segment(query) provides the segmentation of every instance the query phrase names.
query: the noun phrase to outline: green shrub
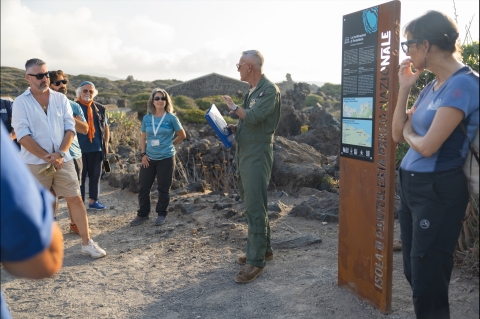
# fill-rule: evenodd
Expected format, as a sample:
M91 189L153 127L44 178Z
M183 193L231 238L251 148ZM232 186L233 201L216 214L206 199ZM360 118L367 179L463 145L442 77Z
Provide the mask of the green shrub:
M195 102L200 110L207 110L212 106L210 105L215 104L219 110L222 109L226 109L227 107L226 103L225 103L223 98L222 95L214 95L216 96L212 96L196 99ZM232 99L235 104L240 106L242 104L243 100L244 99L237 98L236 96L232 96Z
M310 94L305 98L304 105L310 107L308 106L313 106L317 104L318 102L321 106L322 105L324 104L324 100L323 97L315 94Z
M198 107L194 100L191 98L186 96L180 95L172 98L172 101L175 107L182 109L198 109Z
M144 114L146 114L147 110L147 106L148 100L140 100L133 102L131 105L131 109L134 111Z
M229 116L223 116L223 117L227 123L228 124L235 124L235 126L238 122L238 120L233 118Z
M304 125L302 126L301 127L301 134L303 134L307 132L308 132L308 127L309 129L308 125Z
M340 95L341 93L341 85L339 84L326 83L319 89L327 95Z
M463 51L462 52L462 56L463 62L477 72L479 71L479 41L475 41L470 44L463 45L462 47Z
M140 101L144 101L144 100L148 101L151 93L141 93L134 95L131 98L132 103L133 102ZM145 105L146 107L146 104Z
M204 111L197 109L184 109L181 115L180 112L178 115L181 119L184 122L193 124L198 123L202 124L207 123L205 117L205 111Z

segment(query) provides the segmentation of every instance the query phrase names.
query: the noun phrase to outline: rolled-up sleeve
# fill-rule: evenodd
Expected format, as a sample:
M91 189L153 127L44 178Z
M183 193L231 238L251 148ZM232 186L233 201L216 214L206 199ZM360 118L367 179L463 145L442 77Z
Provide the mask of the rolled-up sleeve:
M30 129L30 126L26 112L26 105L23 100L17 98L14 102L12 113L12 127L14 128L16 135L18 141L20 141L24 136L33 134Z
M76 136L75 123L75 121L73 116L73 112L69 102L67 98L66 98L62 101L65 112L64 110L64 130L65 132L69 130L73 132Z
M265 89L265 94L261 98L257 98L256 102L251 108L246 110L246 114L244 119L245 123L250 124L256 124L264 121L268 116L272 114L275 108L276 102L275 104L276 93L275 89L273 87Z

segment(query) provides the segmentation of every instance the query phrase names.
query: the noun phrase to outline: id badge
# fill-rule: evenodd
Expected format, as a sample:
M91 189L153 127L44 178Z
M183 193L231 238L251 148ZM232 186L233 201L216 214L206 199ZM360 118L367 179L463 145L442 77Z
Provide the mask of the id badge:
M151 146L158 146L160 145L160 141L158 139L154 139L152 140L151 141Z

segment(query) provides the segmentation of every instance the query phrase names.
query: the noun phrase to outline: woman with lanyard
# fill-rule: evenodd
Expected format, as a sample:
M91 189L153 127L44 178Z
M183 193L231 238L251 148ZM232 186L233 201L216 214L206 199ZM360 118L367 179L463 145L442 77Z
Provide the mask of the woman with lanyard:
M151 206L150 193L151 188L156 176L158 185L158 201L156 207L156 211L158 215L154 225L159 226L164 224L170 199L169 192L172 182L175 163L175 146L183 140L187 136L177 117L172 114L173 110L171 99L167 92L162 89L156 88L152 92L147 105L147 110L148 114L143 117L141 130L142 132L141 138L142 162L139 175L139 183L140 185L138 197L139 203L139 209L136 217L130 224L133 226L138 225L149 219L149 215Z
M457 40L459 36L457 27L452 19L437 11L430 11L406 25L405 30L406 41L401 44L408 58L401 62L399 69L399 94L392 125L392 135L395 142L400 143L405 141L411 146L400 165L401 203L399 215L405 276L412 288L415 314L417 318L450 319L448 289L453 266L453 257L469 198L467 181L462 169L468 149L468 141L461 127L465 128L468 133L468 139L472 140L479 123L479 84L478 75L462 63ZM435 80L426 85L419 95L412 108L407 111L407 102L412 89L423 70L428 70L437 76Z

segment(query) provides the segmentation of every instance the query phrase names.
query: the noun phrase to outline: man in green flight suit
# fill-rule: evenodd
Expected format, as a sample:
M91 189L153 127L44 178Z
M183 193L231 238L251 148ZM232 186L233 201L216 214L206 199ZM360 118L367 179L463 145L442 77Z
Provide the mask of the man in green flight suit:
M245 265L233 280L238 283L248 283L255 279L264 272L265 261L273 260L273 252L270 243L270 229L267 211L268 203L267 190L271 175L273 160L273 136L280 120L281 94L277 86L266 78L262 72L264 60L263 55L255 49L243 52L237 67L241 80L250 83L250 90L246 93L242 106L238 107L229 96L222 96L230 110L240 118L238 124L228 126L235 134L235 138L237 142L236 153L236 159L238 178L238 191L245 204L245 214L248 224L248 234L246 252L246 256L239 257L238 262Z

